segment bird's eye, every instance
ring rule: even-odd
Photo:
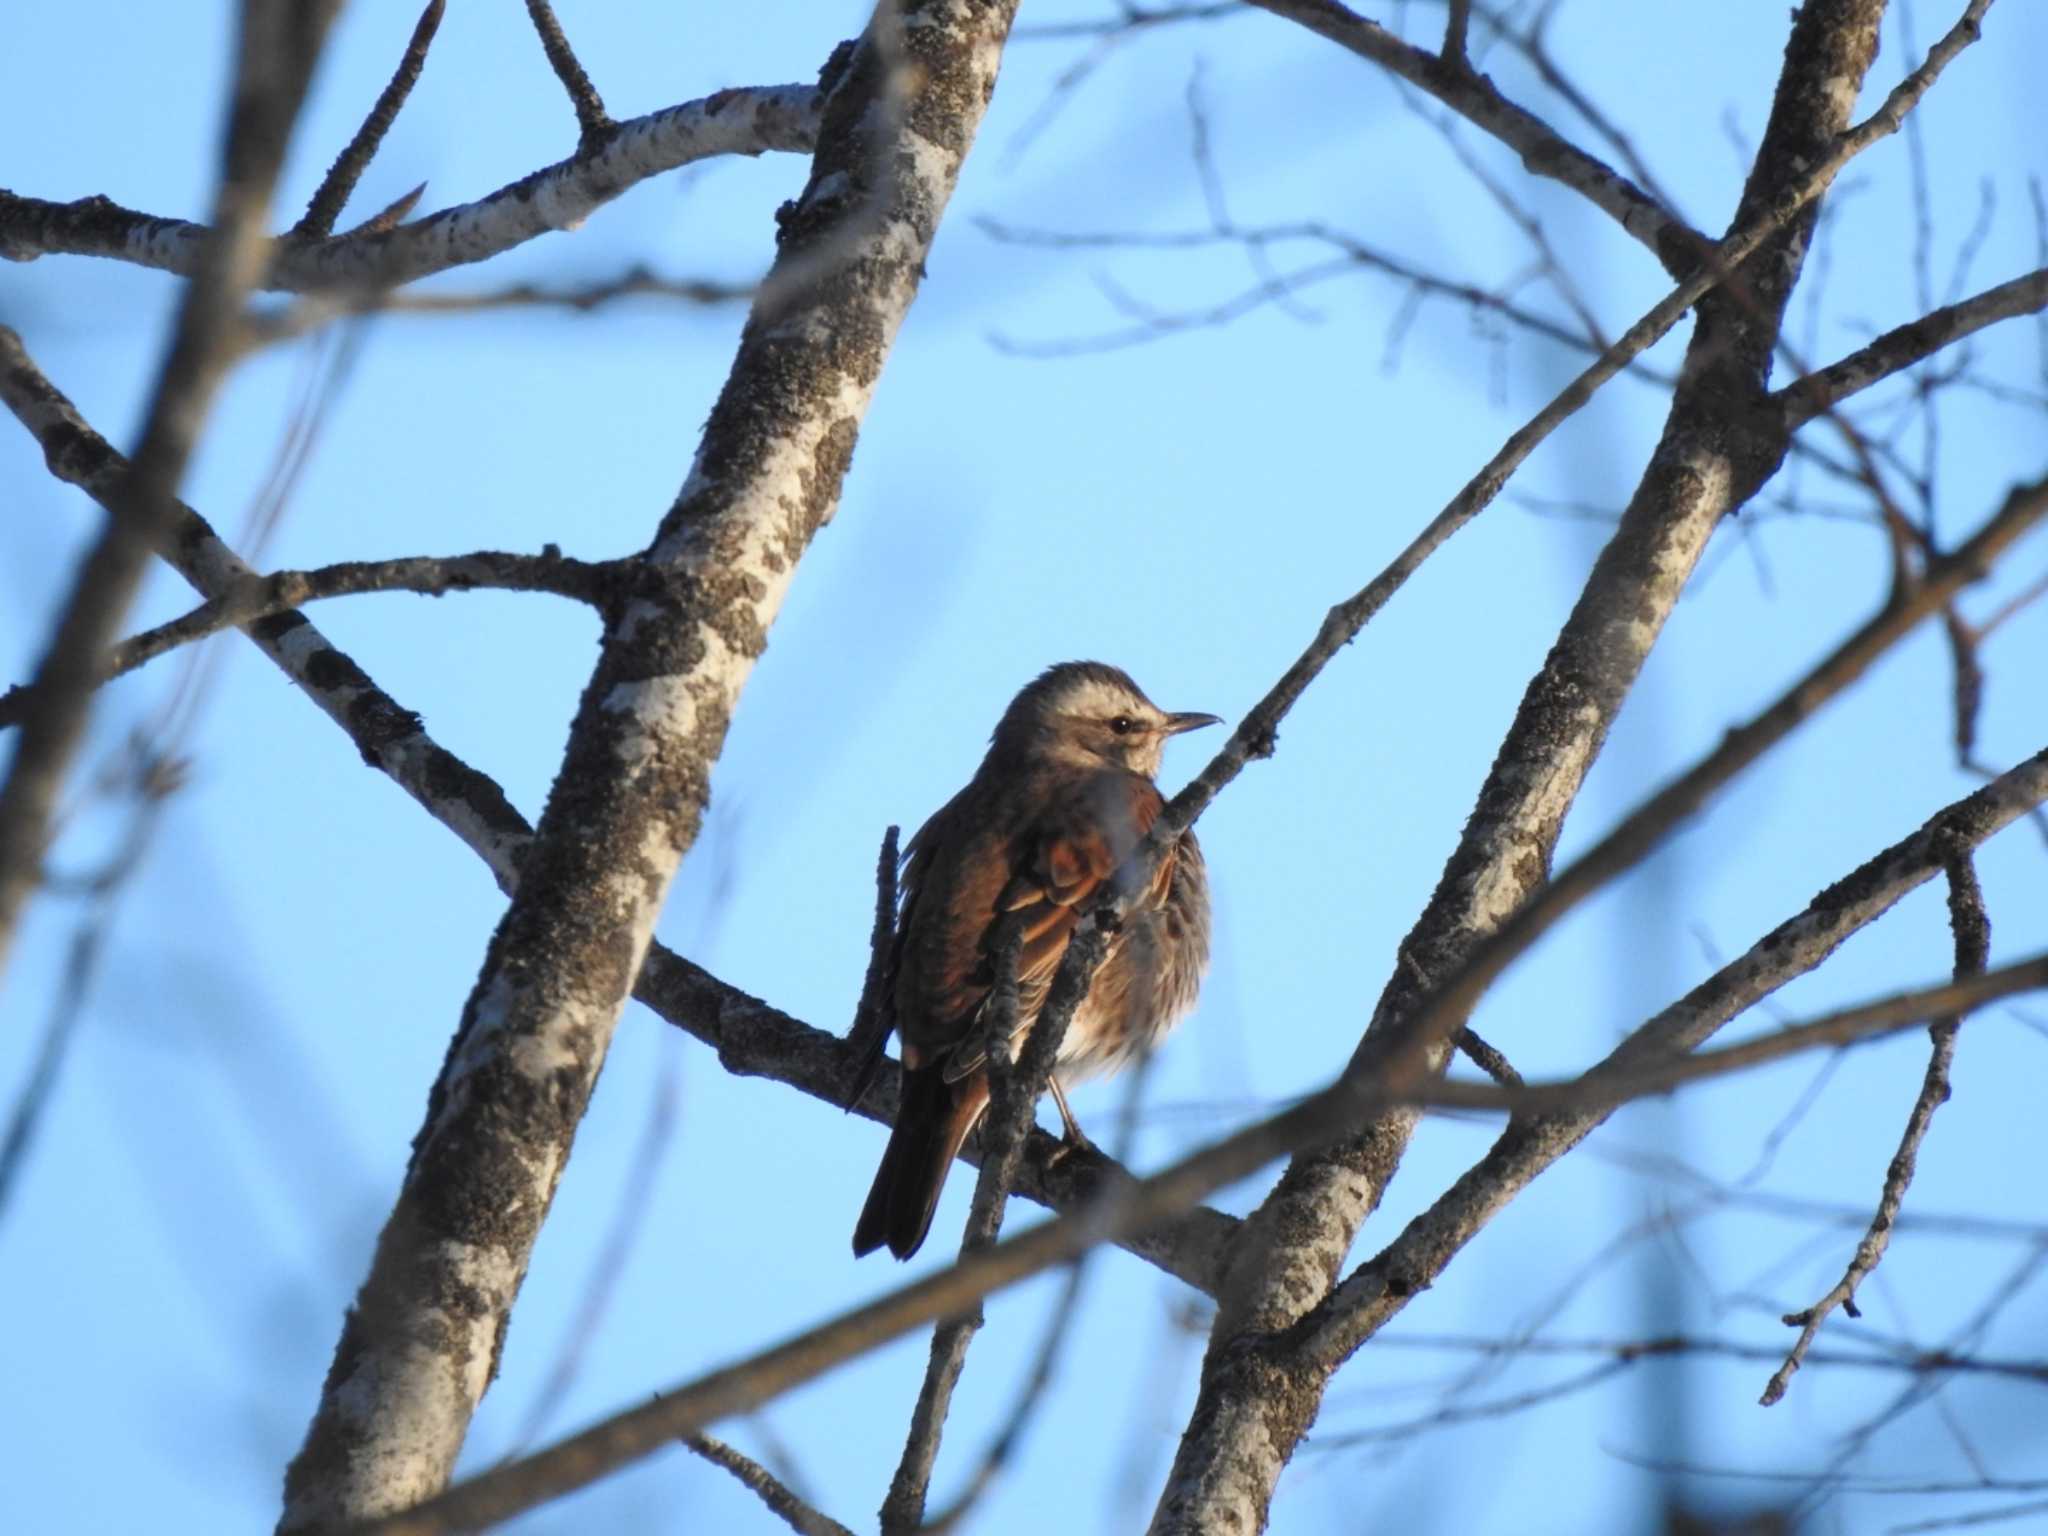
[[[1109,723],[1113,732],[1119,735],[1125,735],[1134,729],[1135,723],[1132,718],[1126,715],[1120,715],[1113,718]]]

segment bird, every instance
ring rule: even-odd
[[[903,850],[898,913],[880,996],[900,1043],[903,1074],[898,1115],[852,1239],[856,1258],[886,1245],[900,1261],[910,1258],[924,1242],[951,1164],[990,1102],[983,1022],[1005,924],[1017,935],[1016,1049],[1034,1023],[1079,918],[1115,881],[1138,878],[1122,867],[1147,835],[1165,802],[1154,781],[1168,739],[1222,721],[1213,714],[1159,710],[1124,670],[1097,661],[1054,664],[1022,688],[1000,716],[985,757],[967,785],[928,819]],[[1118,1069],[1153,1048],[1193,1006],[1208,962],[1210,916],[1207,874],[1199,843],[1188,830],[1166,851],[1134,898],[1084,1001],[1071,1018],[1049,1083],[1070,1146],[1089,1145],[1067,1103],[1065,1086]],[[877,1030],[849,1101],[855,1103],[880,1061],[888,1030]]]

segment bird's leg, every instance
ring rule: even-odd
[[[1047,1080],[1063,1123],[1062,1145],[1054,1155],[1056,1161],[1078,1150],[1094,1152],[1098,1150],[1079,1126],[1056,1075]]]

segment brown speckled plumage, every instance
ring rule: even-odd
[[[1076,921],[1146,835],[1164,803],[1153,781],[1167,737],[1215,720],[1207,715],[1162,713],[1120,670],[1098,662],[1055,665],[1024,688],[1006,710],[974,779],[925,823],[907,846],[889,992],[906,1074],[897,1121],[854,1237],[856,1255],[884,1245],[905,1259],[921,1245],[951,1162],[987,1106],[988,1083],[976,1041],[981,1010],[993,983],[992,950],[1000,917],[1010,912],[1022,922],[1018,1042],[1036,1019]],[[1209,954],[1207,873],[1193,832],[1181,837],[1127,917],[1062,1043],[1053,1084],[1066,1119],[1062,1086],[1118,1069],[1156,1044],[1194,1004]]]

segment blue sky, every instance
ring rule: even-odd
[[[864,966],[874,847],[886,823],[913,827],[971,772],[1002,703],[1045,663],[1089,655],[1125,665],[1165,707],[1241,714],[1313,634],[1576,368],[1577,358],[1432,301],[1388,348],[1402,292],[1372,274],[1144,346],[1049,359],[1016,350],[1118,330],[1105,284],[1166,310],[1207,308],[1256,281],[1242,254],[1046,249],[999,243],[976,220],[1075,233],[1202,228],[1186,100],[1197,90],[1232,213],[1245,225],[1319,219],[1463,280],[1500,284],[1527,263],[1519,236],[1383,75],[1294,27],[1255,16],[1161,31],[1125,46],[1043,117],[1084,43],[1019,39],[866,425],[838,516],[807,556],[719,763],[713,810],[658,931],[720,976],[823,1028],[845,1027]],[[114,916],[83,1028],[0,1234],[2,1435],[22,1528],[213,1530],[266,1523],[501,900],[482,866],[384,780],[247,645],[223,641],[181,793]],[[1133,1161],[1155,1167],[1336,1071],[1450,850],[1501,733],[1604,537],[1603,524],[1536,515],[1525,498],[1619,507],[1657,434],[1660,392],[1624,379],[1566,427],[1320,678],[1259,763],[1204,818],[1220,938],[1204,1001],[1152,1075]],[[779,1087],[727,1078],[708,1054],[635,1006],[623,1021],[463,1463],[473,1470],[515,1448],[602,1269],[613,1290],[542,1439],[771,1342],[901,1277],[846,1247],[884,1133]],[[681,481],[742,316],[639,300],[595,313],[384,319],[365,330],[263,564],[499,548],[610,556],[640,547]],[[1773,1197],[1867,1211],[1919,1080],[1924,1045],[1906,1038],[1842,1058],[1812,1109],[1765,1151],[1822,1064],[1810,1059],[1628,1111],[1508,1210],[1396,1325],[1395,1334],[1713,1335],[1766,1343],[1840,1272],[1853,1231],[1734,1202],[1610,1255],[1618,1234],[1696,1198],[1687,1169]],[[1567,1072],[1974,782],[1951,762],[1946,648],[1931,627],[1512,972],[1474,1021],[1532,1078]],[[1754,1407],[1767,1364],[1651,1366],[1547,1407],[1387,1446],[1335,1447],[1344,1431],[1430,1412],[1468,1357],[1370,1348],[1340,1378],[1275,1507],[1274,1531],[1641,1529],[1659,1484],[1630,1457],[1806,1470],[1903,1378],[1809,1369],[1779,1409]],[[1566,858],[1809,666],[1878,602],[1886,546],[1831,483],[1786,475],[1805,516],[1758,508],[1718,534],[1565,829]],[[228,9],[76,3],[13,17],[0,80],[0,185],[199,217],[209,201]],[[1199,1351],[1178,1285],[1116,1253],[1099,1259],[1048,1411],[975,1530],[1139,1529],[1190,1401]],[[437,735],[537,813],[595,649],[595,621],[553,598],[490,594],[327,603],[312,617]],[[1723,226],[1766,111],[1786,24],[1782,0],[1707,7],[1572,0],[1550,44],[1702,227]],[[571,150],[575,123],[516,7],[456,7],[351,216],[427,181],[426,208],[471,199]],[[2026,181],[2048,175],[2034,95],[2048,19],[2008,0],[1923,109],[1938,298],[1988,183],[1995,201],[1964,292],[2038,266]],[[631,264],[738,281],[759,270],[805,165],[786,157],[713,164],[641,186],[588,222],[435,286],[594,281]],[[564,4],[557,9],[613,112],[624,117],[732,85],[808,79],[862,7]],[[0,315],[102,431],[128,441],[177,295],[162,275],[52,257],[0,271]],[[924,1360],[920,1337],[836,1373],[725,1432],[753,1454],[788,1457],[829,1512],[871,1529]],[[1907,1210],[2039,1221],[2009,1186],[2048,1042],[2003,1009],[1970,1025]],[[1798,343],[1824,361],[1916,313],[1908,143],[1891,139],[1855,165],[1836,193],[1816,325],[1796,299]],[[24,677],[97,510],[47,477],[26,435],[0,422],[0,673]],[[185,495],[235,539],[320,354],[301,346],[250,362],[222,394]],[[1944,1342],[2029,1254],[2024,1241],[1904,1234],[1863,1299],[1871,1328]],[[726,1475],[673,1451],[519,1528],[770,1529]],[[387,74],[414,18],[406,3],[348,7],[288,164],[283,207],[297,210]],[[2042,469],[2038,413],[1958,392],[1940,424],[1940,528],[1953,536]],[[1930,886],[1778,1000],[1795,1016],[1943,975],[1950,955],[1940,893]],[[937,1483],[943,1501],[1008,1408],[1054,1291],[1051,1279],[996,1299],[974,1352]],[[1665,292],[1646,253],[1560,189],[1527,193],[1610,334]],[[80,906],[37,905],[0,998],[0,1098],[11,1100],[55,995]],[[1995,638],[1978,755],[2001,767],[2041,748],[2045,607]],[[2043,945],[2044,844],[2022,826],[1983,854],[1997,961]],[[2040,1475],[2030,1389],[1962,1380],[1945,1394],[1955,1421],[2000,1475]],[[1369,1253],[1485,1148],[1489,1124],[1430,1120],[1360,1247]],[[1958,1476],[1957,1447],[1929,1409],[1880,1436],[1865,1471]],[[163,661],[106,691],[93,726],[97,762],[162,704],[177,668]],[[2021,321],[1977,344],[1983,374],[2041,389],[2038,332]],[[2037,1283],[1977,1343],[1986,1353],[2040,1358],[2047,1312]],[[90,867],[120,820],[88,802],[56,852],[63,868]],[[2038,534],[1964,607],[1980,617],[2048,565]],[[1849,1503],[1836,1529],[1866,1530],[1954,1507],[1898,1498]],[[1500,87],[1587,141],[1505,50],[1483,61]],[[1488,1381],[1475,1401],[1557,1380],[1584,1362],[1538,1360]],[[919,1266],[942,1263],[970,1183],[956,1178]],[[1864,107],[1915,58],[1893,20]],[[607,1234],[650,1176],[631,1251],[613,1266]],[[190,605],[181,583],[158,576],[137,625]],[[1426,37],[1441,13],[1417,4],[1370,12]],[[1104,1085],[1076,1105],[1103,1137],[1121,1090]],[[1194,737],[1168,757],[1171,787],[1214,745]],[[1700,1481],[1702,1499],[1756,1497],[1755,1485]],[[1107,14],[1072,0],[1026,23]],[[1920,48],[1950,20],[1919,4]],[[1498,176],[1512,158],[1464,134]],[[1226,1194],[1247,1209],[1271,1173]],[[1445,1480],[1442,1456],[1490,1473]]]

